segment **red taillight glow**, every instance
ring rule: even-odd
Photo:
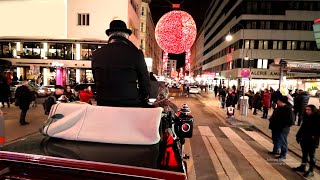
[[[187,132],[190,131],[190,125],[186,123],[182,124],[181,128],[183,132]]]

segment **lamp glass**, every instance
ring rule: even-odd
[[[226,41],[231,41],[233,37],[232,36],[230,33],[226,36]]]

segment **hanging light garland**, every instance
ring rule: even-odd
[[[188,49],[190,49],[194,42],[196,37],[196,25],[191,15],[186,12],[178,10],[174,10],[167,13],[161,17],[156,26],[155,33],[155,37],[157,42],[161,49],[169,53],[174,54],[180,54],[184,52]]]

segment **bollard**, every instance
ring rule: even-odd
[[[5,143],[5,134],[4,130],[5,130],[4,126],[5,126],[3,113],[0,109],[0,147],[2,147]]]

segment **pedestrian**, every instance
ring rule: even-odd
[[[294,99],[292,95],[292,90],[289,89],[288,91],[287,98],[288,96],[288,101],[294,108]]]
[[[320,119],[319,112],[315,106],[313,105],[307,105],[303,114],[304,118],[301,126],[296,136],[296,140],[298,144],[300,144],[302,151],[302,161],[300,166],[295,168],[294,169],[294,170],[302,172],[304,172],[304,177],[308,178],[314,176],[314,172],[313,171],[315,166],[316,160],[315,155],[317,147],[318,149],[319,144],[320,128],[319,130],[320,124]],[[308,161],[308,156],[309,158],[309,162],[310,166],[308,171],[306,171],[306,165]]]
[[[20,116],[20,121],[19,119],[20,125],[26,125],[30,123],[26,121],[26,117],[27,113],[28,110],[33,97],[32,97],[33,95],[29,88],[23,83],[24,84],[18,87],[17,88],[15,92],[15,105],[19,107],[21,111]]]
[[[60,85],[55,85],[55,90],[45,101],[43,105],[44,105],[45,114],[48,115],[50,112],[52,106],[57,103],[57,101],[61,96],[62,95],[64,94],[64,88]]]
[[[229,90],[226,101],[227,113],[227,117],[234,117],[234,111],[235,105],[237,102],[237,95],[234,91],[233,89],[229,89]],[[230,113],[230,107],[232,107],[233,108],[232,113]]]
[[[300,126],[303,120],[303,116],[302,115],[305,108],[309,101],[310,96],[307,91],[299,90],[297,95],[296,96],[294,100],[294,108],[295,118],[295,122],[298,121],[297,124],[299,126]],[[298,115],[298,120],[296,120],[296,118]]]
[[[217,97],[218,91],[218,86],[216,84],[214,87],[214,91],[215,97]]]
[[[226,99],[227,93],[227,91],[225,86],[222,86],[224,87],[220,89],[219,94],[221,101],[220,99],[221,104],[221,108],[223,108],[224,110],[225,106]]]
[[[262,97],[263,114],[263,116],[261,118],[267,119],[268,115],[268,111],[271,105],[270,106],[271,100],[271,94],[270,94],[268,89],[265,89]]]
[[[261,91],[257,91],[253,98],[253,100],[252,105],[254,109],[253,114],[253,115],[257,115],[257,110],[261,110],[262,106],[262,98],[260,92]]]
[[[91,90],[91,87],[89,86],[85,86],[83,90],[80,90],[79,95],[80,101],[83,102],[90,104],[92,104],[91,101],[90,101],[93,96],[93,94]]]
[[[7,103],[8,109],[10,106],[10,101],[11,93],[10,88],[8,84],[5,80],[4,78],[0,78],[0,100],[2,104],[2,107],[5,107],[5,103]]]
[[[73,93],[70,85],[69,84],[66,88],[65,94],[69,102],[72,102],[77,100],[77,98],[74,93]]]
[[[292,107],[288,101],[288,99],[286,96],[282,96],[278,98],[277,103],[277,107],[273,112],[269,120],[270,121],[269,125],[269,129],[272,131],[273,151],[268,153],[274,155],[281,155],[277,158],[280,160],[286,159],[286,157],[288,149],[288,143],[287,139],[290,129],[290,128],[293,124],[294,120],[293,114]]]
[[[144,57],[143,52],[136,47],[132,42],[128,40],[129,37],[133,32],[127,28],[125,23],[120,20],[113,20],[110,24],[110,28],[106,30],[106,33],[109,37],[108,44],[94,51],[93,56],[92,65],[93,75],[95,80],[97,92],[96,101],[97,99],[97,105],[102,106],[132,107],[143,107],[148,106],[148,100],[150,93],[150,84],[149,75]]]

